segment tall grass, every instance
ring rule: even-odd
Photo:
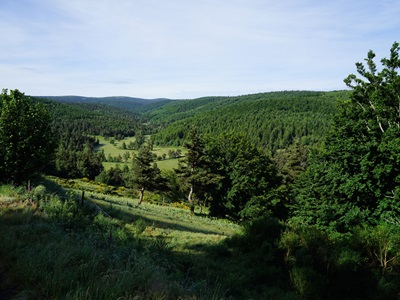
[[[16,197],[25,193],[25,188],[23,187],[16,187],[12,185],[8,184],[2,184],[4,185],[0,185],[0,197],[4,197],[2,198],[9,197]]]
[[[50,195],[29,201],[22,201],[19,206],[3,204],[0,213],[0,252],[11,280],[18,286],[19,292],[16,298],[39,299],[206,299],[216,299],[222,297],[218,288],[205,288],[202,280],[197,281],[189,276],[171,259],[172,251],[167,241],[160,236],[156,238],[145,237],[145,232],[153,223],[140,218],[128,224],[116,218],[111,218],[101,214],[94,205],[87,202],[82,208],[76,200],[74,195],[70,194],[69,198],[63,199],[55,195]],[[13,194],[11,187],[7,194]]]

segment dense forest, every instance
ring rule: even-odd
[[[122,279],[120,288],[112,288],[113,297],[124,299],[140,298],[197,299],[397,299],[400,292],[400,236],[398,230],[400,214],[400,74],[399,43],[393,43],[389,56],[376,65],[374,51],[369,51],[364,63],[355,63],[358,75],[350,74],[344,81],[349,90],[326,92],[304,91],[287,91],[228,97],[207,97],[189,100],[118,98],[53,97],[37,98],[26,96],[17,90],[3,90],[0,103],[1,183],[13,191],[12,196],[2,197],[1,234],[6,236],[7,230],[15,231],[19,238],[28,223],[33,234],[43,234],[39,226],[46,227],[62,243],[84,241],[86,251],[100,255],[104,268],[92,260],[90,267],[101,270],[99,278],[117,280],[112,274],[133,274],[139,263],[143,269],[150,270],[140,286]],[[222,220],[241,227],[241,231],[226,237],[215,245],[191,244],[187,253],[171,249],[174,241],[161,238],[144,240],[140,237],[146,227],[141,220],[133,224],[128,213],[134,209],[139,212],[148,199],[159,206],[175,206],[186,210],[187,214],[204,222]],[[100,207],[93,199],[91,208],[82,204],[85,190],[77,185],[78,180],[100,187],[113,185],[117,191],[127,191],[128,200],[107,200],[108,204]],[[91,286],[73,283],[86,276],[71,268],[69,281],[63,284],[64,295],[54,293],[54,286],[44,287],[34,295],[61,298],[87,298]],[[122,148],[131,151],[124,161],[131,161],[129,166],[105,169],[106,154],[96,150],[100,137],[120,142]],[[179,146],[179,163],[171,170],[160,170],[154,147]],[[0,243],[0,253],[15,262],[28,246],[7,236],[7,243]],[[98,297],[106,299],[111,296],[91,277]],[[28,181],[44,187],[33,194],[23,189]],[[101,190],[103,194],[96,194],[98,201],[106,199],[107,191]],[[50,243],[42,255],[46,258],[52,250]],[[134,137],[134,141],[126,146],[125,137]],[[195,229],[196,233],[209,233],[209,229]],[[163,286],[156,285],[154,279],[161,277]],[[18,248],[14,257],[8,245]],[[52,194],[43,193],[45,189],[57,190]],[[42,282],[43,278],[29,281],[33,284]],[[168,222],[162,222],[165,235]],[[138,198],[135,208],[130,201]],[[19,270],[7,265],[17,275]],[[23,211],[23,217],[12,219]],[[63,188],[55,182],[65,182]],[[23,203],[24,209],[14,209]],[[182,217],[174,216],[175,223]]]
[[[210,97],[188,101],[177,101],[149,111],[144,114],[153,124],[160,125],[162,129],[155,134],[154,139],[156,144],[169,144],[180,145],[187,135],[187,128],[195,124],[203,134],[217,135],[227,131],[242,132],[248,137],[250,141],[260,147],[273,151],[289,146],[297,139],[301,139],[303,144],[314,143],[329,130],[331,118],[336,111],[337,102],[347,98],[349,93],[345,91],[331,92],[321,92],[293,91],[289,92],[266,93],[234,97]]]
[[[269,151],[286,148],[300,138],[302,144],[315,144],[330,128],[332,117],[336,112],[338,103],[348,98],[349,91],[322,92],[302,91],[287,91],[280,92],[264,93],[231,97],[207,97],[189,100],[178,100],[162,99],[148,100],[129,98],[122,102],[120,97],[92,98],[71,96],[65,97],[46,97],[59,102],[69,104],[79,104],[80,109],[95,110],[100,107],[105,111],[107,106],[121,109],[126,114],[134,112],[146,127],[142,129],[153,134],[152,138],[156,145],[183,145],[191,126],[196,125],[201,133],[213,136],[229,131],[244,133],[252,143]],[[110,118],[106,123],[101,123],[104,119],[98,121],[107,128],[117,128],[118,124],[108,124],[107,122],[124,122],[123,117],[115,119]],[[134,135],[130,130],[126,130],[121,133],[128,137]],[[96,130],[102,135],[103,131]],[[129,127],[135,127],[128,123]],[[92,124],[91,127],[98,127]],[[112,136],[112,132],[108,135]]]

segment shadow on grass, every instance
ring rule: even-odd
[[[195,233],[209,234],[218,235],[222,235],[221,232],[211,230],[201,229],[180,224],[178,221],[174,221],[171,217],[171,221],[157,219],[156,215],[154,218],[149,216],[150,213],[143,211],[143,215],[140,211],[141,210],[140,206],[132,207],[125,207],[119,203],[112,201],[99,200],[105,202],[108,204],[103,204],[98,201],[93,202],[93,199],[87,198],[91,203],[95,203],[97,205],[109,215],[114,218],[120,219],[127,223],[131,223],[137,221],[138,219],[142,219],[148,224],[152,224],[156,227],[166,229],[171,229]],[[130,210],[126,211],[121,208]]]

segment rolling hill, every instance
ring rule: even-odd
[[[43,97],[87,112],[87,117],[94,113],[103,114],[102,120],[112,117],[126,123],[132,118],[144,125],[146,132],[153,135],[154,143],[158,145],[179,146],[183,145],[189,126],[197,126],[202,134],[216,135],[229,131],[244,133],[255,144],[273,152],[278,149],[286,147],[298,139],[304,144],[312,144],[316,142],[329,130],[332,118],[336,111],[336,104],[348,98],[349,91],[333,91],[329,92],[307,91],[283,91],[228,97],[205,97],[188,100],[174,100],[162,98],[150,100],[128,97],[105,97],[99,98],[75,96],[49,96]]]

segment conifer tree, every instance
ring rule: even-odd
[[[147,146],[143,146],[140,150],[138,155],[133,158],[132,173],[129,181],[133,186],[139,190],[139,197],[138,206],[142,203],[144,196],[145,191],[150,191],[161,190],[165,187],[165,182],[161,176],[161,172],[157,165],[154,161],[156,160],[154,155]]]
[[[205,143],[203,139],[196,128],[192,127],[188,134],[188,140],[185,144],[186,149],[188,150],[185,158],[180,161],[178,169],[176,171],[187,187],[188,193],[187,199],[190,205],[190,208],[193,213],[194,209],[194,195],[204,198],[211,187],[219,181],[220,177],[214,174],[210,170],[210,164],[205,149]]]

